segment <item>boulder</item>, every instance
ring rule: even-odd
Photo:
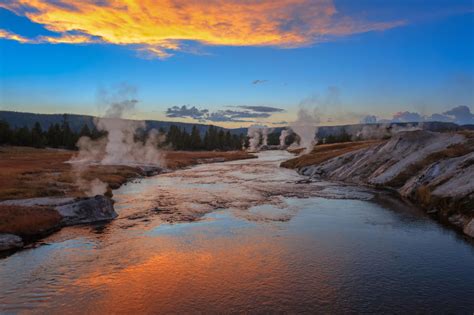
[[[104,196],[98,195],[94,197],[76,199],[72,202],[59,205],[55,207],[55,208],[63,218],[61,223],[66,226],[80,224],[91,223],[110,220],[115,218],[118,216],[113,207],[113,203],[111,199]]]
[[[36,206],[47,206],[56,210],[62,218],[61,223],[62,226],[66,226],[78,224],[91,223],[109,220],[116,218],[118,216],[113,207],[113,202],[109,197],[98,195],[94,197],[76,198],[55,198],[51,197],[10,200],[0,202],[0,205]]]
[[[9,250],[15,249],[23,247],[23,243],[22,238],[16,235],[10,234],[0,234],[0,251]]]
[[[473,238],[474,238],[474,218],[472,218],[468,224],[466,224],[463,230],[464,233],[469,236]]]

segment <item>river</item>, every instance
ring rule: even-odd
[[[432,220],[416,208],[401,202],[387,193],[338,183],[312,182],[292,171],[277,166],[291,155],[285,152],[262,152],[257,159],[202,165],[131,182],[114,191],[115,207],[120,216],[109,224],[69,227],[34,244],[30,247],[0,260],[0,313],[34,312],[51,314],[78,313],[109,314],[114,313],[251,312],[279,311],[347,313],[351,312],[420,313],[434,312],[471,314],[474,310],[474,246],[456,233]]]

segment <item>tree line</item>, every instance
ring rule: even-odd
[[[76,144],[80,137],[86,136],[92,139],[97,139],[101,137],[106,136],[106,132],[91,128],[85,123],[79,132],[77,132],[70,128],[66,118],[62,124],[51,124],[47,130],[43,130],[40,123],[37,121],[31,129],[25,126],[20,128],[12,128],[7,121],[0,120],[0,145],[6,145],[27,146],[39,148],[50,147],[54,148],[77,149]],[[194,126],[189,134],[185,128],[180,128],[175,125],[171,125],[167,133],[163,128],[159,128],[159,133],[166,135],[166,140],[160,146],[172,147],[177,150],[241,150],[246,140],[246,136],[232,134],[227,130],[213,126],[209,126],[204,135],[201,135],[197,126]],[[141,141],[146,141],[146,133],[143,132],[136,135],[136,140]]]
[[[223,129],[210,125],[202,138],[199,131],[198,126],[194,126],[189,134],[184,128],[182,129],[174,125],[171,125],[166,135],[166,144],[172,145],[176,150],[220,150],[224,151],[231,150],[241,150],[247,140],[245,136],[241,134],[239,135],[231,134],[229,130],[225,131]]]
[[[71,149],[77,149],[76,144],[79,138],[83,136],[87,136],[93,139],[97,139],[106,133],[99,131],[95,128],[91,130],[86,123],[79,132],[76,132],[71,129],[67,121],[65,121],[61,124],[51,124],[47,130],[43,130],[39,122],[36,122],[31,129],[25,126],[20,128],[11,128],[8,122],[0,120],[0,144],[5,144],[21,146],[27,146],[39,148],[49,147]]]

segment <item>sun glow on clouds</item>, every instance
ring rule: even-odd
[[[334,37],[378,30],[383,30],[401,25],[402,21],[386,22],[364,22],[338,13],[332,0],[233,0],[229,1],[217,0],[74,0],[16,0],[6,1],[0,0],[0,6],[43,26],[50,31],[58,33],[58,37],[44,36],[36,38],[26,38],[4,30],[0,30],[0,37],[26,43],[93,43],[98,42],[122,45],[134,45],[140,51],[152,56],[167,57],[174,51],[184,50],[182,41],[193,41],[206,45],[219,46],[270,46],[286,48],[299,47],[328,40]]]

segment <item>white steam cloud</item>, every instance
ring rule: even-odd
[[[381,139],[388,138],[400,132],[422,130],[424,124],[420,123],[416,125],[409,124],[405,126],[401,126],[396,124],[385,123],[383,124],[370,124],[365,126],[353,136],[354,140],[377,140]]]
[[[316,134],[320,121],[320,117],[318,108],[316,107],[312,109],[301,107],[300,108],[297,115],[297,120],[291,123],[290,124],[292,130],[299,136],[300,140],[300,146],[306,149],[303,153],[307,153],[311,152],[315,144],[317,143]]]
[[[279,139],[280,147],[281,148],[287,147],[286,146],[286,139],[289,135],[293,134],[292,133],[291,129],[283,129],[281,132]]]
[[[248,149],[253,152],[258,152],[263,146],[267,146],[268,144],[268,136],[271,132],[273,129],[265,126],[253,125],[248,128],[249,145]]]
[[[136,89],[127,85],[121,85],[114,94],[110,95],[104,91],[99,94],[100,102],[107,106],[104,117],[95,119],[94,124],[98,130],[106,132],[106,136],[98,139],[92,139],[85,136],[80,138],[76,144],[79,149],[78,154],[70,161],[75,169],[77,176],[77,183],[87,195],[93,195],[106,193],[107,185],[98,179],[90,181],[85,180],[82,175],[89,165],[97,164],[106,165],[125,165],[134,166],[138,165],[159,166],[162,164],[162,156],[157,146],[164,141],[163,137],[155,130],[151,130],[146,136],[146,141],[137,141],[137,132],[140,130],[145,130],[145,123],[141,121],[125,120],[124,116],[133,112],[138,102],[135,97]]]

